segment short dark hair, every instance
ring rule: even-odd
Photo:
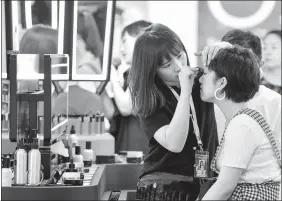
[[[21,53],[26,54],[37,54],[41,55],[40,57],[40,61],[42,64],[43,60],[43,55],[46,54],[57,54],[58,48],[58,31],[49,26],[40,24],[36,24],[38,25],[35,25],[31,28],[26,30],[26,31],[21,39],[19,47]],[[39,73],[43,73],[44,71],[43,65],[39,65]]]
[[[222,41],[228,42],[233,45],[235,45],[236,44],[248,49],[251,49],[254,54],[255,54],[259,61],[260,62],[261,62],[262,56],[262,47],[260,38],[249,31],[245,31],[238,29],[234,29],[229,31],[223,36]]]
[[[171,59],[171,55],[175,56],[179,55],[180,52],[185,51],[187,58],[187,65],[189,65],[189,60],[184,46],[182,42],[175,32],[174,32],[169,28],[164,25],[160,24],[152,24],[152,25],[144,29],[144,31],[137,39],[135,43],[133,55],[132,64],[129,73],[128,82],[133,104],[133,114],[142,118],[150,115],[157,109],[165,105],[165,99],[164,95],[161,90],[165,84],[157,74],[157,70],[163,63],[163,58],[166,58],[169,62]]]
[[[238,45],[234,45],[232,48],[228,48],[220,50],[213,59],[208,66],[209,70],[213,70],[216,74],[217,78],[225,77],[227,81],[227,86],[226,84],[225,88],[221,91],[226,93],[226,98],[231,100],[236,103],[245,102],[249,100],[254,97],[255,93],[258,91],[260,83],[260,74],[258,66],[258,62],[253,53],[249,50]]]
[[[58,38],[58,31],[49,26],[41,24],[37,24],[37,25],[32,26],[32,28],[26,30],[26,31],[21,39],[20,44],[20,49],[21,53],[30,54],[56,54],[57,52]]]
[[[128,25],[129,26],[124,27],[124,28],[121,35],[123,37],[125,35],[126,31],[130,36],[135,37],[141,34],[142,30],[147,27],[151,25],[152,23],[148,21],[142,20],[140,20]]]
[[[280,37],[281,39],[281,30],[280,30],[274,29],[276,30],[272,30],[268,32],[267,33],[265,36],[265,37],[271,34],[274,34]]]

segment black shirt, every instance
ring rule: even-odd
[[[140,177],[141,178],[146,175],[155,172],[164,172],[188,176],[193,176],[194,172],[193,168],[195,157],[195,152],[193,149],[197,144],[197,140],[194,131],[191,119],[187,120],[187,124],[190,120],[188,135],[184,148],[180,153],[173,153],[166,149],[154,139],[154,135],[157,130],[163,126],[170,124],[172,119],[178,102],[169,88],[162,84],[159,88],[165,96],[166,102],[165,106],[159,108],[148,117],[141,120],[143,128],[149,141],[149,146],[150,150],[144,161],[143,171]],[[214,155],[217,144],[217,135],[216,124],[214,116],[213,104],[201,101],[200,97],[199,82],[196,80],[193,88],[192,95],[194,103],[201,136],[205,149],[209,149],[210,153],[210,159]]]

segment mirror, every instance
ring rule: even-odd
[[[71,69],[71,80],[104,81],[108,79],[108,70],[111,63],[112,40],[113,32],[113,17],[115,1],[73,1],[65,3],[72,3],[73,13],[66,13],[66,18],[72,19],[72,25],[69,26],[65,23],[65,37],[68,32],[72,32],[72,37],[69,39],[72,45],[70,50],[64,50],[64,53],[69,53],[67,51],[71,51],[70,55],[72,55],[70,63]],[[72,26],[72,30],[68,29]],[[65,39],[70,36],[68,35]]]
[[[18,51],[22,49],[21,44],[21,40],[26,31],[32,27],[37,24],[41,24],[46,25],[53,28],[53,29],[57,30],[57,34],[60,38],[59,41],[62,41],[63,33],[59,33],[64,30],[62,26],[61,29],[59,25],[64,23],[59,23],[60,19],[62,21],[64,17],[64,2],[54,0],[43,0],[41,1],[11,1],[12,20],[12,25],[11,30],[6,30],[6,33],[11,33],[12,31],[12,36],[14,40],[12,46],[12,51]],[[63,44],[58,43],[58,54],[62,49]]]

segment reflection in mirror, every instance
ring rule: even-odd
[[[22,37],[26,31],[26,30],[31,28],[37,24],[43,24],[51,27],[56,30],[58,30],[58,26],[59,6],[59,1],[43,0],[41,1],[11,1],[12,5],[12,32],[13,38],[18,39],[13,42],[13,50],[20,50],[20,42]]]
[[[112,43],[111,45],[112,35],[113,9],[114,1],[74,1],[73,26],[73,39],[72,54],[72,80],[99,80],[101,81],[106,80],[108,73],[108,67],[111,62],[111,57]]]

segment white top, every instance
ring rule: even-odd
[[[267,137],[263,130],[257,122],[249,116],[245,114],[243,114],[233,118],[229,124],[225,133],[225,139],[220,152],[217,159],[216,163],[216,167],[220,170],[222,166],[232,167],[245,169],[239,180],[239,183],[260,183],[272,180],[277,181],[281,181],[281,172],[279,164],[268,138]],[[281,152],[281,137],[277,138],[278,146]]]
[[[252,99],[248,101],[248,107],[257,111],[260,112],[265,119],[269,125],[271,130],[274,132],[275,136],[278,136],[278,139],[281,139],[281,95],[278,93],[262,85],[261,85],[258,92],[256,94]],[[218,139],[220,140],[225,128],[225,124],[226,120],[224,115],[217,105],[214,104],[215,115],[217,123]]]

